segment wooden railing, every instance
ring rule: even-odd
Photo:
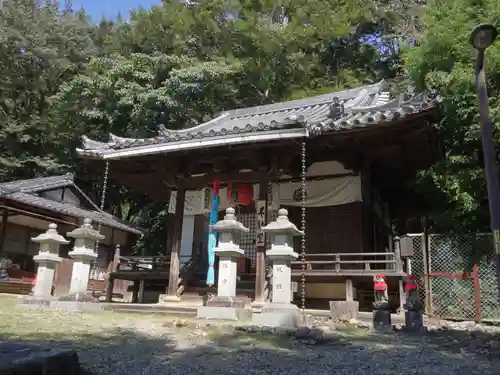
[[[305,254],[306,271],[322,271],[330,273],[340,273],[348,271],[363,273],[371,273],[377,271],[402,272],[402,263],[400,258],[393,252],[385,252],[381,253],[329,253]],[[292,269],[296,270],[301,268],[302,260],[292,261]]]
[[[170,263],[170,256],[154,256],[150,257],[134,256],[120,256],[120,262],[117,267],[117,272],[130,271],[168,271]]]
[[[200,263],[201,255],[200,251],[195,251],[191,257],[183,266],[179,273],[179,276],[177,292],[177,296],[180,296],[184,291],[190,278],[194,275],[197,270]]]

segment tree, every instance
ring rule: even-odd
[[[405,63],[409,76],[419,90],[436,90],[442,94],[444,101],[441,106],[443,119],[439,125],[439,131],[444,142],[446,158],[429,170],[421,172],[416,188],[434,200],[440,214],[432,217],[435,230],[447,230],[464,231],[487,230],[489,221],[485,179],[483,171],[476,94],[474,83],[474,66],[475,52],[468,43],[470,32],[474,26],[488,19],[499,19],[500,9],[496,1],[490,0],[473,3],[464,0],[452,1],[437,0],[430,3],[422,20],[423,30],[416,38],[416,47],[407,46],[405,54]],[[495,142],[499,147],[500,101],[500,46],[497,44],[489,49],[486,57],[491,113],[495,129]]]
[[[90,34],[90,29],[82,15],[59,11],[55,5],[38,6],[34,0],[5,0],[0,8],[0,51],[1,57],[0,84],[0,136],[3,140],[0,144],[0,179],[5,180],[59,172],[67,167],[60,155],[56,155],[57,134],[51,124],[49,98],[57,92],[61,84],[73,76],[85,63],[86,59],[95,52]]]

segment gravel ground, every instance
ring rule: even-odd
[[[479,374],[484,375],[500,373],[500,336],[497,332],[444,330],[420,336],[410,336],[402,333],[384,334],[374,334],[362,329],[340,325],[328,333],[329,340],[315,343],[263,333],[248,333],[237,331],[232,327],[215,325],[197,326],[195,322],[167,317],[110,313],[88,314],[43,310],[27,310],[15,308],[16,299],[0,297],[0,341],[25,342],[52,348],[76,348],[83,366],[92,374],[112,375],[125,374],[135,375],[144,374],[200,374],[221,375],[238,374],[244,371],[246,375],[255,374],[347,374],[389,375],[394,374]]]

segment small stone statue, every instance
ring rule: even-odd
[[[377,274],[374,278],[374,282],[373,286],[374,292],[373,315],[373,326],[374,330],[386,332],[392,330],[391,314],[388,296],[388,288],[387,283],[386,276],[381,274]]]
[[[386,279],[385,275],[377,274],[374,278],[374,308],[387,308],[386,305],[388,305],[388,291]]]
[[[414,332],[420,332],[423,330],[423,326],[422,305],[419,293],[417,281],[416,277],[412,275],[406,275],[404,279],[404,286],[406,299],[406,303],[404,304],[405,314],[405,327],[407,331]]]

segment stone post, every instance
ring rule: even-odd
[[[377,274],[374,278],[374,286],[373,284],[374,292],[373,315],[373,329],[376,331],[386,332],[392,330],[391,314],[389,302],[388,297],[388,289],[386,280],[386,276],[381,274]]]
[[[219,257],[219,262],[217,288],[217,295],[207,301],[206,305],[198,309],[198,318],[211,319],[233,320],[242,319],[241,313],[248,301],[236,297],[237,269],[237,258],[243,256],[244,252],[239,246],[239,236],[243,233],[249,232],[249,229],[244,227],[241,223],[236,220],[234,208],[228,207],[224,219],[211,226],[211,230],[218,233],[218,245],[214,250],[215,254]]]
[[[287,209],[280,209],[276,220],[261,229],[271,237],[271,249],[266,252],[266,257],[271,262],[273,271],[272,286],[272,293],[271,302],[264,305],[260,314],[254,314],[252,319],[254,324],[261,326],[275,326],[294,327],[298,326],[300,313],[299,308],[291,303],[293,297],[291,287],[291,262],[299,257],[293,248],[293,237],[303,235],[303,232],[297,229],[295,225],[289,221]]]
[[[67,240],[57,232],[57,225],[53,223],[48,225],[49,226],[47,231],[32,239],[33,242],[39,243],[39,253],[33,257],[34,262],[38,264],[38,267],[36,281],[33,291],[33,297],[38,298],[46,298],[51,297],[54,276],[56,265],[62,261],[62,259],[59,255],[59,248],[61,244],[67,244],[70,242]]]
[[[95,244],[97,240],[101,240],[105,238],[105,236],[101,234],[92,227],[90,219],[86,218],[82,226],[72,231],[67,233],[67,236],[75,239],[73,250],[67,254],[74,260],[69,295],[61,299],[66,300],[86,302],[90,302],[95,301],[93,297],[87,295],[87,290],[89,278],[91,263],[97,256],[94,250]]]
[[[422,305],[419,293],[417,281],[416,276],[410,275],[406,275],[404,279],[405,299],[406,301],[404,305],[405,313],[405,329],[410,332],[421,332],[424,330],[422,309]]]

